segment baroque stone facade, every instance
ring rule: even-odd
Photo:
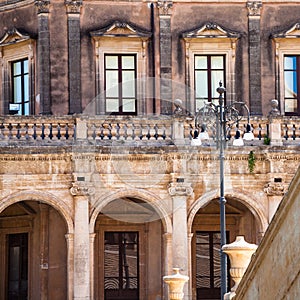
[[[300,11],[298,2],[224,1],[205,3],[201,1],[33,1],[20,1],[0,1],[0,269],[0,299],[11,299],[16,296],[25,299],[134,299],[149,300],[168,299],[168,290],[162,279],[177,267],[190,278],[184,289],[185,299],[220,299],[219,250],[220,246],[219,169],[219,151],[212,130],[200,146],[192,146],[191,141],[195,136],[195,115],[204,99],[216,103],[218,95],[214,90],[221,78],[226,88],[225,102],[244,101],[250,107],[250,113],[228,130],[225,154],[225,184],[227,241],[232,242],[241,234],[248,242],[259,244],[299,165],[300,124],[297,104],[291,114],[289,98],[284,96],[284,57],[298,57],[299,51],[299,27],[295,21]],[[249,125],[254,140],[244,142],[244,147],[233,147],[234,136],[248,132]],[[203,72],[213,79],[206,87],[202,77]]]

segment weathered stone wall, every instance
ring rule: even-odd
[[[300,291],[299,287],[300,281],[299,272],[300,260],[299,256],[300,234],[299,225],[300,199],[300,175],[299,169],[290,186],[289,191],[283,199],[275,215],[243,278],[236,292],[235,300],[246,299],[298,299],[300,296]]]

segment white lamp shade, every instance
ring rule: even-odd
[[[254,134],[251,132],[246,132],[243,137],[243,139],[249,141],[254,139]]]

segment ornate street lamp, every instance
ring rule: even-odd
[[[218,104],[211,103],[205,103],[203,107],[198,111],[195,117],[195,127],[201,131],[203,137],[208,137],[207,130],[212,130],[219,151],[220,169],[220,222],[221,244],[220,254],[221,256],[221,299],[223,299],[224,295],[227,291],[227,267],[226,254],[222,251],[222,247],[226,244],[226,224],[225,205],[226,201],[224,191],[224,163],[225,157],[224,153],[226,142],[230,138],[229,134],[231,129],[235,124],[238,129],[238,124],[244,115],[244,111],[246,111],[248,119],[248,123],[246,129],[246,134],[245,138],[248,140],[253,138],[249,121],[249,110],[244,102],[233,102],[229,105],[225,105],[223,96],[225,89],[220,81],[217,91],[219,94],[219,99]],[[236,139],[240,138],[240,133],[237,133]],[[198,135],[201,139],[201,134]]]

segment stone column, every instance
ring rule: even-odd
[[[260,14],[262,6],[262,2],[260,1],[252,0],[247,2],[248,14],[248,20],[249,58],[249,91],[250,111],[252,115],[262,115],[261,87],[261,52],[260,29]]]
[[[50,79],[50,43],[49,20],[49,12],[50,0],[36,0],[35,3],[38,9],[38,38],[37,61],[37,69],[38,87],[39,109],[40,114],[45,114],[43,115],[51,114],[51,110]]]
[[[87,182],[74,182],[72,187],[70,191],[73,196],[74,200],[75,215],[74,216],[74,299],[87,300],[91,299],[90,294],[90,246],[89,223],[89,196],[94,193],[94,188]]]
[[[160,34],[159,38],[160,42],[160,99],[161,114],[169,115],[172,114],[172,59],[171,22],[171,11],[173,4],[172,0],[158,0],[157,5],[159,9],[159,16]]]
[[[69,97],[69,114],[80,113],[82,112],[81,99],[81,52],[80,29],[80,10],[82,5],[82,1],[72,0],[66,0],[65,3],[67,9],[68,23],[68,59]]]
[[[173,236],[172,240],[173,250],[173,266],[181,269],[183,274],[188,275],[189,261],[188,262],[189,254],[188,236],[187,223],[187,200],[188,196],[192,195],[193,190],[190,185],[183,182],[177,182],[169,184],[169,193],[173,200]],[[187,284],[184,288],[184,299],[189,299],[188,287]]]

